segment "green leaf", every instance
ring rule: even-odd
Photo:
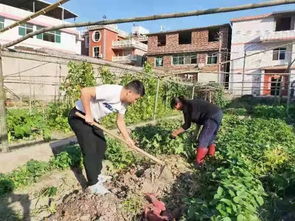
[[[247,220],[245,216],[241,214],[240,213],[237,217],[237,221],[246,221]]]

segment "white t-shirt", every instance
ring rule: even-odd
[[[120,100],[120,95],[123,88],[123,86],[118,85],[114,85],[106,84],[99,86],[95,87],[96,94],[96,98],[91,100],[90,103],[90,107],[92,115],[93,118],[97,121],[98,121],[105,116],[111,113],[116,112],[121,114],[125,114],[126,110],[126,104],[122,103]],[[81,111],[85,113],[83,105],[81,100],[76,101],[76,108],[80,111]]]

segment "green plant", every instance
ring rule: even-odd
[[[125,168],[125,167],[130,165],[138,161],[138,160],[131,152],[126,149],[128,147],[123,147],[122,144],[117,141],[113,139],[107,138],[107,145],[108,147],[106,153],[106,159],[110,160],[116,168],[121,169]]]
[[[221,107],[225,107],[229,102],[227,98],[226,100],[224,89],[220,84],[216,83],[209,83],[205,85],[198,85],[198,83],[195,87],[195,92],[194,96],[205,100],[211,100],[211,102]]]
[[[209,218],[212,220],[261,220],[260,214],[262,210],[265,216],[270,217],[269,211],[278,210],[278,208],[271,208],[265,209],[265,198],[274,201],[273,196],[279,194],[285,196],[280,191],[290,185],[294,176],[291,175],[290,170],[294,164],[294,153],[290,153],[294,150],[295,144],[295,136],[292,127],[288,126],[284,121],[275,119],[271,121],[257,118],[246,118],[242,120],[233,115],[225,115],[222,127],[218,137],[218,153],[215,160],[211,160],[205,170],[201,171],[200,177],[201,191],[199,196],[200,200],[192,198],[187,199],[188,210],[187,215],[187,220],[203,220]]]
[[[149,152],[155,154],[181,154],[185,156],[190,159],[191,159],[194,151],[195,145],[192,131],[188,132],[181,135],[176,139],[171,139],[170,136],[172,130],[180,126],[181,122],[177,120],[173,122],[171,121],[163,121],[157,125],[153,126],[150,125],[136,128],[133,132],[133,135],[138,142],[139,142],[139,146],[143,148]]]
[[[141,196],[135,195],[131,195],[133,196],[130,196],[122,202],[123,208],[123,209],[130,217],[134,217],[140,213],[143,207],[144,203]]]
[[[186,95],[186,87],[177,83],[171,82],[168,83],[164,81],[160,80],[159,88],[158,93],[158,100],[156,112],[154,114],[155,108],[155,103],[157,94],[157,90],[158,78],[156,74],[152,72],[151,66],[146,63],[143,73],[139,74],[133,74],[125,73],[124,75],[118,76],[116,81],[115,75],[109,72],[107,68],[103,68],[101,71],[102,81],[104,83],[117,83],[121,85],[125,85],[131,81],[137,79],[141,80],[145,87],[146,91],[146,95],[134,104],[129,107],[125,119],[127,124],[136,123],[142,121],[146,121],[152,119],[156,113],[157,117],[174,114],[172,109],[171,111],[170,105],[170,101],[172,97],[180,95]],[[103,119],[103,124],[109,127],[113,127],[115,124],[115,119],[114,115],[110,115]]]
[[[74,102],[79,99],[80,95],[80,90],[85,87],[88,87],[93,86],[96,84],[96,80],[94,74],[93,68],[91,64],[84,62],[80,63],[70,62],[68,64],[68,74],[64,81],[61,85],[60,89],[63,91],[64,95],[65,105],[72,107],[74,106]]]
[[[28,161],[24,166],[22,166],[7,174],[0,174],[0,196],[10,192],[16,188],[29,185],[30,184],[38,182],[39,178],[42,176],[55,169],[65,169],[71,166],[80,166],[81,162],[81,156],[80,149],[76,146],[70,146],[66,148],[65,152],[62,152],[55,157],[51,158],[50,162],[45,162],[33,160]]]
[[[7,120],[9,141],[13,140],[24,139],[31,139],[41,135],[47,137],[51,135],[48,132],[48,125],[46,125],[45,120],[43,115],[40,111],[36,110],[32,111],[32,113],[29,112],[28,109],[8,109]]]
[[[43,188],[40,193],[40,196],[51,197],[55,196],[56,195],[58,190],[57,187],[53,186],[48,186],[50,187]]]

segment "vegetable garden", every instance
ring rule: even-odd
[[[119,77],[115,76],[105,68],[101,68],[100,82],[124,84],[137,77],[143,81],[147,90],[146,96],[128,110],[126,118],[127,125],[167,116],[174,116],[174,119],[158,121],[155,125],[149,124],[135,128],[131,133],[140,147],[150,153],[154,154],[166,163],[170,172],[166,173],[163,178],[156,179],[159,168],[127,149],[112,138],[107,137],[108,147],[106,158],[112,165],[113,169],[108,172],[114,176],[109,186],[112,192],[112,196],[92,197],[81,191],[75,191],[64,197],[63,201],[50,209],[46,215],[48,220],[84,220],[140,220],[146,202],[143,194],[148,191],[157,193],[159,199],[165,202],[171,219],[182,220],[246,220],[295,220],[295,136],[293,122],[295,116],[286,116],[286,106],[264,103],[263,99],[257,102],[252,98],[242,98],[235,101],[225,100],[223,89],[217,85],[212,101],[223,107],[225,115],[217,141],[217,153],[215,158],[207,160],[204,169],[195,169],[192,164],[195,152],[196,129],[192,128],[175,140],[169,138],[170,132],[181,124],[182,118],[169,108],[170,97],[183,94],[191,98],[192,88],[172,81],[161,81],[157,95],[158,77],[152,73],[151,67],[146,65],[144,73],[137,76],[127,74]],[[41,137],[46,140],[50,140],[52,130],[69,131],[66,115],[77,98],[81,87],[95,85],[96,79],[90,65],[85,63],[69,63],[69,74],[61,88],[64,94],[63,100],[48,105],[45,111],[36,106],[31,113],[24,109],[12,109],[8,111],[9,140],[13,141]],[[48,162],[32,161],[8,174],[0,174],[0,194],[3,199],[7,198],[11,192],[39,182],[41,178],[53,172],[75,167],[82,167],[79,145],[71,145]],[[0,213],[0,220],[23,220],[18,214]],[[57,185],[46,189],[48,198],[52,198],[58,190]],[[102,123],[111,129],[114,125],[114,117],[110,116]],[[203,97],[201,91],[196,89],[194,96]],[[153,116],[156,107],[157,115]],[[159,100],[155,106],[157,96]]]

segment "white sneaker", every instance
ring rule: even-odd
[[[94,194],[99,194],[103,195],[111,192],[105,187],[103,185],[101,182],[97,182],[97,183],[88,187],[89,191]]]
[[[112,177],[110,176],[99,174],[98,177],[98,181],[99,183],[103,183],[109,180],[111,180]]]

